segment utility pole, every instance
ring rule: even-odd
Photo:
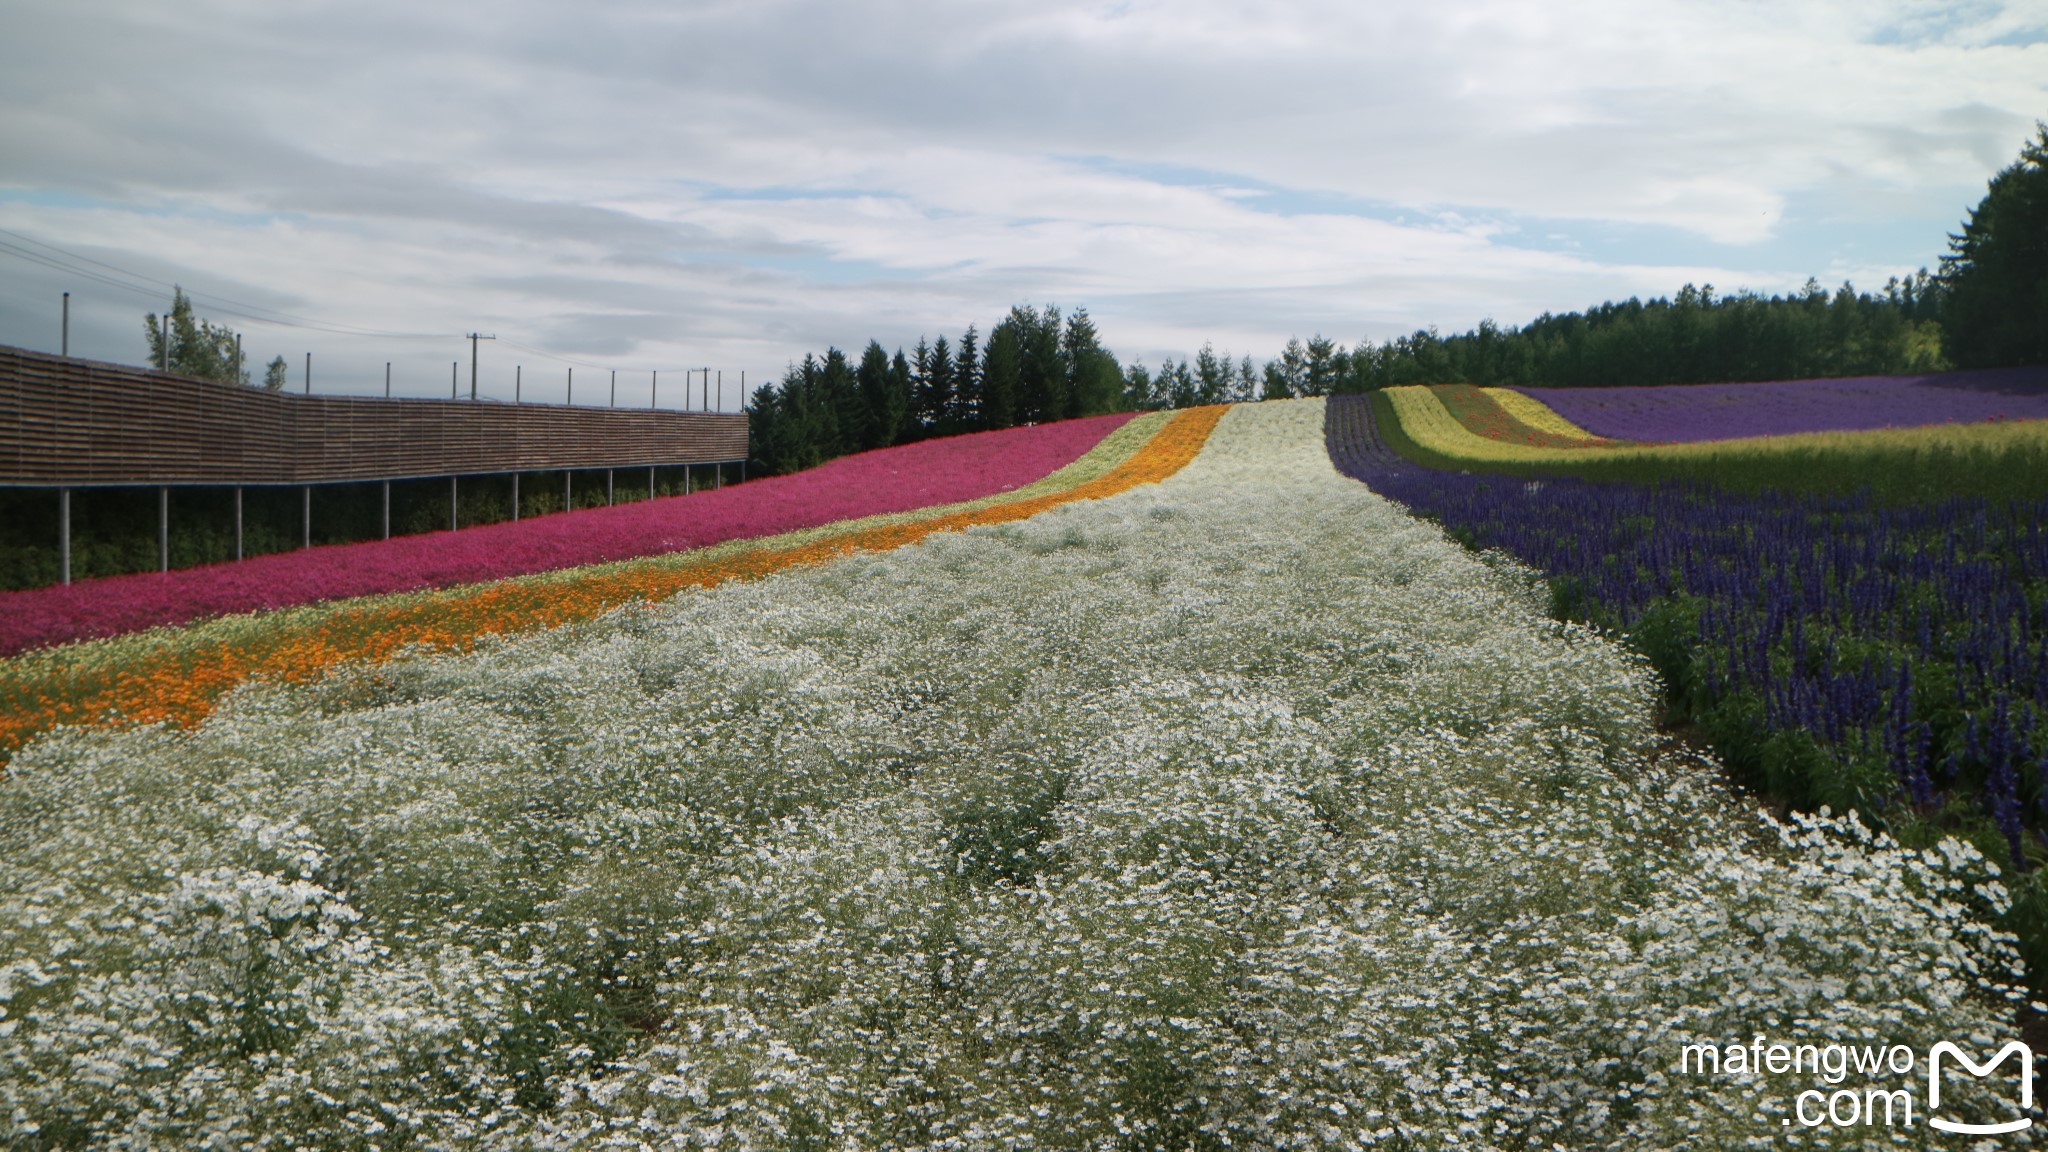
[[[387,362],[386,367],[385,392],[384,394],[387,399],[391,397],[391,362]]]
[[[616,407],[616,369],[610,371],[610,407]]]
[[[484,339],[496,340],[494,335],[486,336],[473,332],[467,336],[472,341],[472,374],[470,399],[474,402],[477,398],[477,357],[478,341]]]
[[[310,367],[311,353],[307,351],[305,362],[304,393],[310,396]]]
[[[62,297],[61,355],[68,357],[69,304],[71,294],[67,290]]]

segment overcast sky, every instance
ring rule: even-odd
[[[315,391],[381,391],[386,360],[401,394],[444,394],[454,360],[467,390],[468,331],[484,331],[483,391],[509,398],[517,364],[529,399],[559,399],[570,360],[584,400],[620,370],[622,401],[646,402],[654,369],[673,402],[687,366],[724,371],[728,401],[808,351],[985,328],[1015,302],[1086,306],[1126,362],[1216,348],[1268,357],[1291,335],[1380,340],[1430,324],[1450,331],[1700,283],[1781,292],[1812,277],[1869,288],[1938,259],[1951,232],[2048,111],[2048,1],[1934,3],[1899,0],[1437,0],[1433,3],[999,0],[643,3],[0,0],[0,230],[0,342],[56,351],[60,292],[73,292],[73,354],[140,363],[142,318],[179,282],[208,316],[244,331],[251,361],[312,356]],[[293,327],[251,319],[273,311],[311,323]]]

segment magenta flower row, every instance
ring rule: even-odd
[[[977,499],[1029,484],[1076,460],[1130,417],[1119,414],[926,441],[849,456],[801,473],[681,496],[371,542],[334,545],[164,573],[130,574],[24,591],[0,592],[0,657],[43,646],[232,614],[358,596],[446,587],[577,566],[694,549],[732,540],[757,538],[857,518]]]

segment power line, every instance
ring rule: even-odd
[[[0,234],[55,254],[55,258],[0,240],[0,251],[53,269],[152,298],[162,299],[164,289],[182,290],[182,286],[111,265],[2,228]],[[460,334],[392,332],[324,322],[206,292],[185,291],[189,299],[206,305],[209,311],[255,323],[319,331],[332,334],[391,339],[458,339]],[[123,282],[64,261],[74,261],[126,277],[141,284]]]
[[[209,312],[247,322],[355,337],[386,339],[467,339],[467,334],[392,332],[328,323],[208,293],[186,290],[178,285],[100,261],[0,227],[0,236],[11,237],[21,245],[0,238],[0,253],[55,271],[132,294],[143,299],[161,303],[167,290],[182,291],[196,304],[205,304]],[[501,345],[566,365],[605,370],[616,366],[565,356],[500,338]],[[657,371],[661,369],[627,369]]]

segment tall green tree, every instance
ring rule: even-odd
[[[856,375],[862,417],[858,445],[849,450],[861,451],[895,444],[904,429],[909,406],[907,361],[901,379],[895,371],[890,356],[877,341],[871,340],[864,350]]]
[[[1232,366],[1227,355],[1219,357],[1209,343],[1205,342],[1198,351],[1194,363],[1194,373],[1196,381],[1196,402],[1202,404],[1212,404],[1224,402],[1229,394],[1232,376]]]
[[[1026,354],[1027,326],[1017,320],[1023,309],[1013,309],[1012,313],[990,331],[982,357],[979,376],[979,396],[977,427],[985,429],[1007,428],[1018,424]]]
[[[1986,195],[1950,242],[1951,252],[1942,258],[1942,276],[1947,289],[1942,321],[1949,356],[1961,367],[1989,367],[2048,363],[2048,124],[2037,123],[2037,137],[2024,146],[2019,159],[1992,178]]]
[[[190,300],[175,284],[173,306],[165,316],[150,312],[144,320],[151,365],[173,373],[227,382],[249,384],[249,375],[239,361],[237,336],[233,331],[196,318]]]
[[[863,450],[872,435],[867,406],[860,390],[856,374],[843,351],[831,346],[818,370],[817,388],[822,394],[823,408],[830,414],[830,433],[821,437],[826,459]]]
[[[953,398],[948,432],[963,432],[982,426],[984,405],[983,386],[984,367],[977,328],[971,324],[961,336],[954,360],[953,381]]]
[[[1083,306],[1069,316],[1061,340],[1061,354],[1066,374],[1068,416],[1095,415],[1121,410],[1122,375],[1114,356],[1101,345],[1098,331]]]
[[[1037,423],[1065,418],[1070,415],[1066,365],[1061,353],[1061,317],[1057,307],[1048,305],[1041,311],[1017,305],[990,335],[990,352],[992,356],[999,332],[1006,328],[1014,335],[1018,348],[1013,423]]]

